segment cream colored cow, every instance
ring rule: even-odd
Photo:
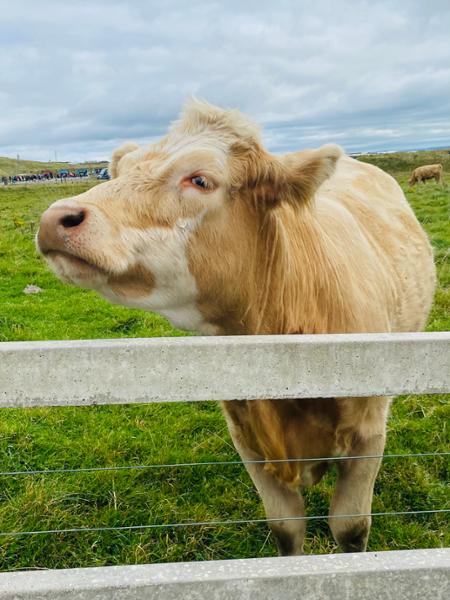
[[[114,153],[111,168],[113,179],[74,197],[55,202],[43,215],[36,243],[52,269],[65,282],[93,289],[112,302],[163,314],[176,326],[208,335],[417,331],[423,328],[432,302],[435,276],[431,247],[396,181],[378,168],[351,159],[334,145],[274,157],[263,148],[258,128],[237,111],[227,111],[193,100],[163,140],[144,149],[129,144]],[[300,488],[318,481],[331,463],[321,457],[383,454],[389,398],[361,398],[228,402],[222,405],[235,446],[243,459],[265,459],[268,463],[246,465],[264,503],[268,518],[280,520],[270,524],[282,555],[302,552],[305,522],[281,519],[305,514]],[[337,461],[338,477],[329,515],[370,514],[373,488],[380,462],[376,459]],[[332,533],[344,552],[366,549],[371,517],[330,518]],[[299,457],[315,458],[312,462],[270,462]]]
[[[443,168],[441,164],[433,164],[429,165],[425,165],[415,168],[411,174],[409,181],[409,185],[412,186],[418,183],[425,183],[425,181],[430,179],[434,179],[436,183],[441,183],[443,182],[442,178]]]

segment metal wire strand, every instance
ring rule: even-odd
[[[401,511],[370,513],[330,515],[322,515],[270,518],[229,520],[218,520],[199,522],[192,522],[161,524],[136,525],[109,527],[90,527],[26,531],[14,531],[10,532],[0,531],[0,537],[15,537],[48,534],[75,533],[95,532],[118,531],[130,531],[189,527],[198,526],[223,526],[267,523],[285,521],[305,521],[364,517],[399,516],[450,513],[450,509],[433,509],[431,510]]]
[[[266,460],[241,460],[176,463],[148,464],[102,467],[66,468],[39,470],[7,471],[0,471],[0,476],[42,475],[47,475],[67,473],[83,473],[150,469],[207,466],[228,466],[246,464],[265,464],[297,462],[338,461],[348,460],[406,458],[437,457],[445,457],[450,456],[450,452],[426,452],[424,453],[386,454],[347,456],[321,457],[309,458],[297,458]]]

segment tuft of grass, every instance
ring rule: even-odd
[[[226,466],[172,467],[65,474],[0,476],[0,532],[132,525],[264,518],[263,510],[255,489],[242,464]],[[0,410],[0,472],[11,471],[233,460],[238,459],[217,403],[108,406]],[[0,191],[1,228],[0,247],[0,341],[183,335],[159,316],[107,304],[94,293],[62,285],[47,269],[34,250],[34,237],[40,213],[55,199],[83,191],[93,183],[10,188]],[[141,530],[0,536],[0,569],[53,568],[269,556],[277,551],[264,523]],[[443,457],[385,459],[375,487],[374,512],[449,508],[449,460]],[[450,410],[449,395],[400,397],[395,400],[390,418],[386,453],[448,452],[450,436]],[[409,189],[406,183],[409,173],[390,165],[431,239],[436,255],[439,284],[428,330],[448,330],[450,325],[448,188],[432,183]],[[439,547],[450,545],[449,517],[442,514],[424,516],[374,517],[369,550]],[[325,520],[310,522],[305,547],[307,554],[337,551]],[[305,492],[309,515],[327,515],[335,475],[330,473],[320,485]],[[37,295],[25,295],[22,290],[31,283],[44,290]]]

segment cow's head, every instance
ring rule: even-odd
[[[273,214],[284,207],[295,213],[308,205],[319,185],[331,175],[341,151],[335,145],[277,157],[269,154],[262,145],[258,128],[239,112],[222,110],[195,99],[188,104],[181,118],[161,141],[145,148],[127,143],[114,153],[110,167],[112,179],[77,196],[56,202],[43,214],[36,243],[52,269],[63,281],[96,290],[110,301],[159,312],[180,327],[210,333],[227,330],[224,321],[243,323],[250,304],[255,302],[261,282],[258,275],[262,255],[275,240],[264,235],[265,225]]]

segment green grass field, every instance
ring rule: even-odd
[[[241,464],[224,467],[202,466],[70,474],[0,476],[0,569],[51,568],[268,556],[277,554],[266,525],[208,526],[126,532],[91,532],[9,537],[2,532],[218,520],[263,518],[263,511],[253,485]],[[232,460],[237,458],[218,406],[212,402],[195,404],[0,410],[0,471]],[[54,200],[84,190],[90,183],[0,189],[0,341],[183,335],[158,316],[109,305],[91,292],[61,285],[36,255],[33,239],[41,211]],[[449,460],[444,457],[385,459],[376,486],[373,512],[450,508],[449,479]],[[405,157],[376,155],[373,159],[396,176],[433,242],[439,273],[439,286],[428,330],[450,330],[450,261],[449,188],[430,183],[408,190],[406,182],[410,170],[404,167]],[[448,452],[450,437],[450,396],[410,396],[396,399],[389,422],[387,453]],[[450,532],[448,515],[411,517],[374,517],[369,550],[388,550],[450,546]],[[306,553],[336,552],[326,521],[312,521],[308,528]],[[306,493],[308,515],[326,515],[333,482],[332,473],[317,487]],[[37,295],[25,295],[22,290],[31,283],[44,290]]]

